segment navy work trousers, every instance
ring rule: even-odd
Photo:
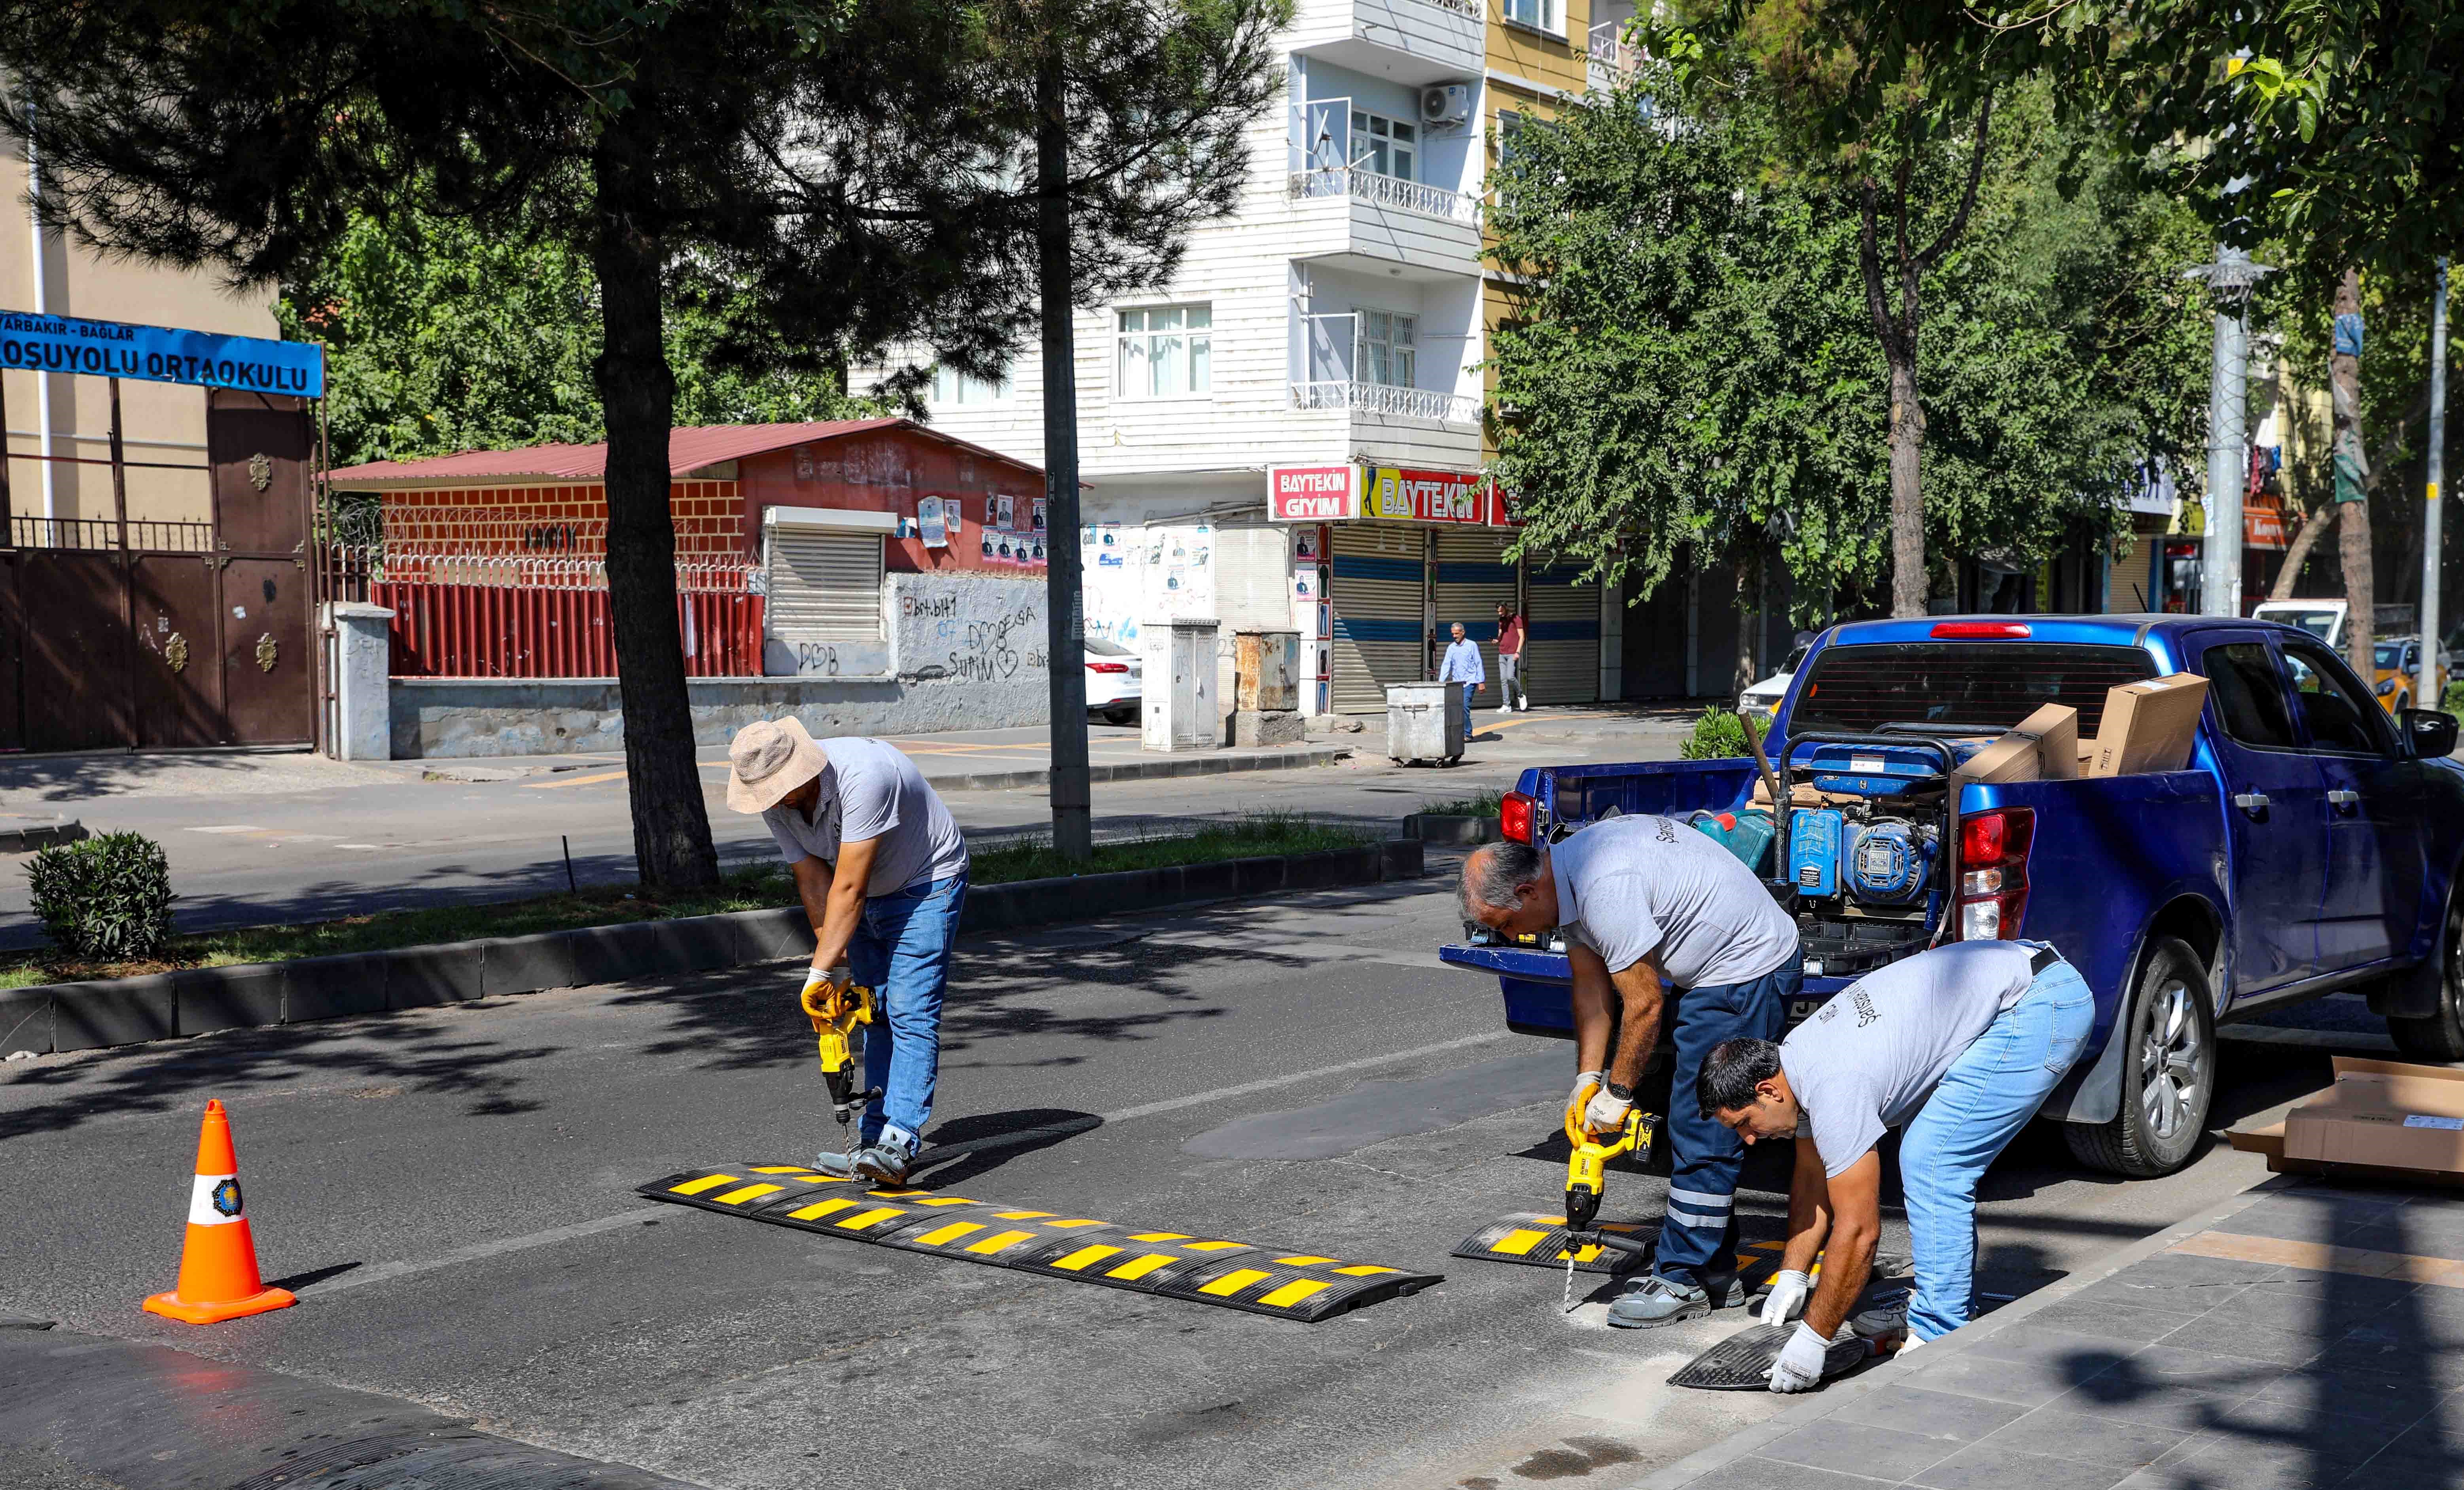
[[[1749,982],[1685,989],[1674,1000],[1675,1076],[1667,1117],[1672,1168],[1665,1215],[1653,1266],[1653,1272],[1701,1280],[1700,1274],[1734,1272],[1737,1235],[1732,1200],[1744,1162],[1745,1144],[1715,1118],[1702,1115],[1695,1095],[1699,1070],[1711,1049],[1726,1039],[1747,1037],[1776,1040],[1782,1033],[1789,1002],[1802,993],[1802,964],[1793,956],[1781,967]]]

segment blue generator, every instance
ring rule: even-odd
[[[1828,897],[1837,894],[1844,828],[1843,812],[1830,808],[1798,808],[1791,812],[1788,871],[1790,882],[1802,896]]]
[[[1848,856],[1847,878],[1850,893],[1861,903],[1901,906],[1918,899],[1925,889],[1936,850],[1932,833],[1910,822],[1885,818],[1859,830]]]

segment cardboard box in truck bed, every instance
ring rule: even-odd
[[[2227,1135],[2235,1148],[2266,1154],[2271,1170],[2332,1171],[2414,1183],[2464,1186],[2464,1070],[2349,1056],[2333,1057],[2334,1084],[2292,1110],[2280,1123],[2233,1130]]]
[[[2083,775],[2101,777],[2179,770],[2188,766],[2209,683],[2200,675],[2182,673],[2109,688],[2102,720]]]

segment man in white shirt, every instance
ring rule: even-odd
[[[930,1114],[937,1073],[938,1030],[949,967],[968,885],[969,855],[954,820],[909,757],[880,741],[849,737],[818,744],[793,716],[746,725],[731,742],[728,806],[740,813],[760,812],[791,872],[817,939],[805,984],[850,981],[872,989],[889,1029],[869,1028],[865,1041],[865,1084],[882,1094],[866,1106],[859,1132],[862,1148],[852,1156],[824,1151],[814,1167],[825,1172],[903,1183]]]
[[[1672,1323],[1744,1302],[1745,1289],[1737,1278],[1734,1194],[1745,1150],[1736,1137],[1690,1102],[1700,1064],[1716,1044],[1742,1037],[1768,1040],[1781,1033],[1789,1001],[1802,989],[1802,954],[1794,922],[1753,873],[1714,839],[1673,818],[1632,814],[1591,824],[1542,852],[1512,841],[1483,847],[1467,858],[1462,876],[1465,913],[1494,931],[1522,935],[1560,927],[1567,935],[1579,1074],[1567,1110],[1593,1132],[1613,1130],[1623,1123],[1663,1022],[1663,999],[1674,996],[1675,1096],[1667,1119],[1673,1162],[1666,1212],[1650,1274],[1612,1304],[1608,1323],[1625,1328]]]
[[[1486,688],[1485,666],[1477,643],[1467,639],[1464,626],[1459,622],[1451,626],[1452,640],[1443,655],[1438,680],[1462,683],[1464,735],[1467,742],[1473,735],[1470,713],[1474,694]]]
[[[1746,1038],[1724,1041],[1705,1059],[1694,1093],[1701,1113],[1727,1126],[1745,1142],[1795,1136],[1788,1248],[1761,1317],[1780,1324],[1800,1305],[1805,1316],[1773,1367],[1772,1391],[1803,1391],[1819,1383],[1826,1345],[1845,1320],[1866,1280],[1880,1229],[1880,1140],[1888,1128],[1904,1125],[1900,1163],[1917,1277],[1908,1315],[1908,1342],[1919,1345],[1967,1323],[1972,1307],[1975,1195],[1980,1176],[2078,1060],[2094,1023],[2095,998],[2075,968],[2041,943],[1953,943],[1884,967],[1840,991],[1781,1042]],[[1809,1301],[1810,1271],[1818,1253],[1824,1260],[1821,1285]]]

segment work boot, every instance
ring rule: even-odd
[[[914,1138],[886,1132],[855,1155],[855,1168],[863,1174],[885,1184],[897,1185],[904,1184],[917,1146]]]
[[[855,1156],[842,1150],[823,1150],[811,1166],[814,1171],[837,1179],[853,1179],[859,1177]]]
[[[1608,1313],[1608,1323],[1620,1328],[1651,1328],[1706,1316],[1715,1309],[1740,1306],[1746,1301],[1747,1290],[1735,1275],[1712,1275],[1709,1289],[1678,1276],[1651,1274],[1613,1301]]]

